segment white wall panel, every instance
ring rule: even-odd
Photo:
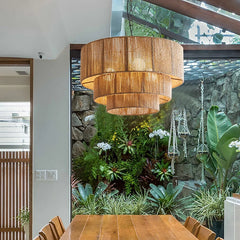
[[[33,171],[40,170],[57,170],[58,177],[57,181],[37,180],[33,175],[33,236],[35,236],[43,226],[47,224],[52,217],[59,215],[66,226],[69,224],[70,218],[70,141],[70,87],[69,70],[70,64],[69,47],[67,47],[56,60],[34,60],[33,94]]]

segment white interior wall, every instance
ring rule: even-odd
[[[54,216],[59,215],[66,226],[69,224],[70,218],[70,132],[70,83],[69,76],[70,60],[69,47],[66,47],[56,60],[34,60],[34,65],[33,70],[34,74],[33,81],[33,165],[33,236],[37,235],[40,229]],[[42,181],[36,180],[36,170],[58,170],[58,181]]]

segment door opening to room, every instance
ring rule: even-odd
[[[32,167],[31,154],[31,133],[32,129],[31,122],[31,84],[32,80],[31,67],[31,62],[26,61],[22,62],[19,60],[13,63],[7,61],[0,61],[0,184],[0,240],[19,240],[29,239],[29,233],[31,229],[31,178],[32,180],[31,171]]]

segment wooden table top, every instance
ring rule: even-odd
[[[170,215],[77,215],[73,220],[60,240],[197,240],[197,238],[193,235],[178,221],[174,217]]]

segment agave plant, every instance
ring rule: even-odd
[[[90,184],[86,184],[85,187],[81,184],[79,183],[77,186],[77,188],[72,189],[72,193],[74,197],[74,199],[80,203],[78,204],[84,204],[90,197],[94,197],[95,199],[99,198],[100,195],[106,190],[107,186],[107,184],[100,182],[97,187],[95,193],[93,193],[93,190]]]
[[[179,185],[174,187],[172,183],[168,183],[166,189],[162,186],[157,186],[153,184],[150,184],[150,189],[151,187],[150,194],[153,196],[148,198],[152,203],[153,207],[157,208],[157,214],[169,214],[177,216],[181,218],[182,219],[186,218],[185,217],[181,210],[182,204],[182,203],[181,199],[176,198],[181,192],[183,188],[183,185]]]
[[[103,192],[107,189],[108,185],[102,182],[100,182],[97,187],[94,193],[93,190],[90,184],[86,184],[85,187],[81,184],[79,183],[75,189],[72,189],[73,198],[75,199],[74,206],[74,214],[98,214],[101,210],[100,201],[102,200],[99,198],[103,198],[107,196],[109,196],[110,197],[118,193],[118,190],[113,191],[109,193],[105,193]]]

